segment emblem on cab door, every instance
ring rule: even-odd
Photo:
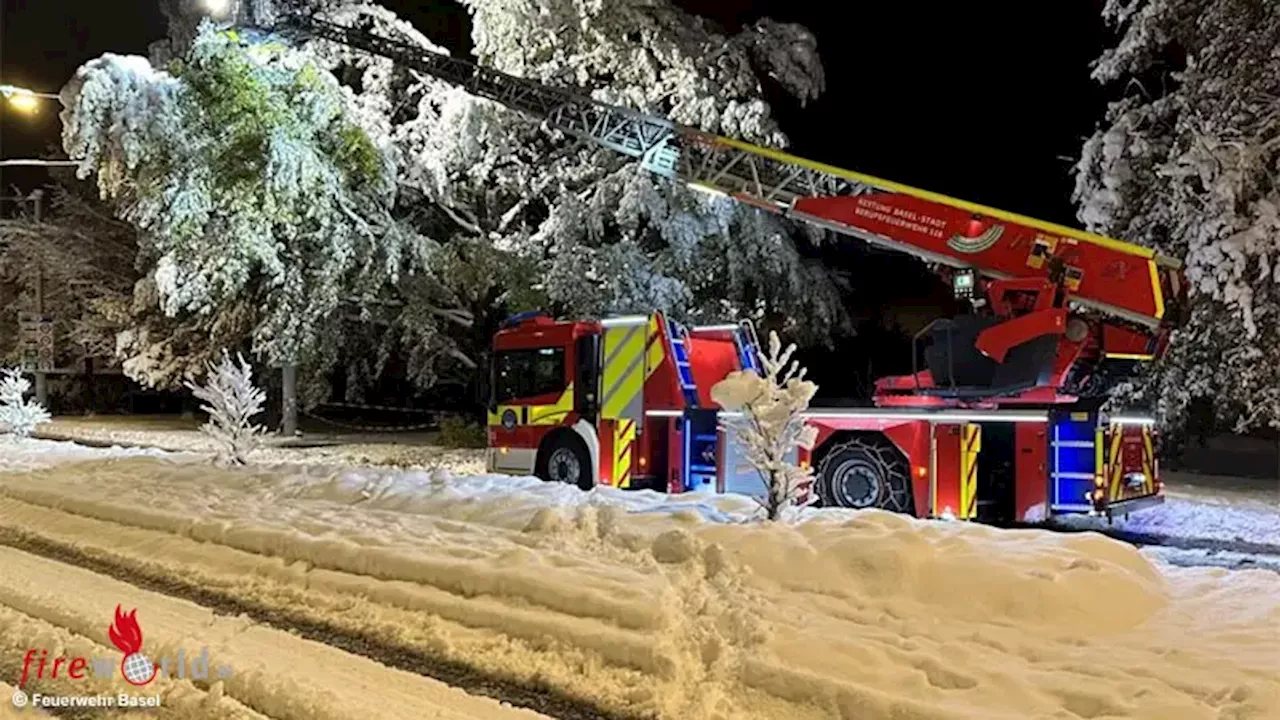
[[[501,423],[503,428],[509,431],[515,429],[517,422],[517,416],[513,409],[508,409],[503,412]]]

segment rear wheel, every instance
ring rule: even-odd
[[[583,490],[591,490],[594,485],[590,456],[584,444],[570,433],[560,433],[549,441],[547,445],[540,451],[535,469],[535,475],[544,481],[564,483],[574,485]]]
[[[817,468],[817,491],[824,506],[859,509],[876,508],[914,515],[914,507],[908,465],[904,456],[886,437],[875,435],[857,435],[838,443],[825,452]]]

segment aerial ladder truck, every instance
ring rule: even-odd
[[[823,504],[851,508],[882,508],[920,516],[990,521],[1033,521],[1063,513],[1125,514],[1163,501],[1151,420],[1109,415],[1099,410],[1107,391],[1142,362],[1158,359],[1186,311],[1186,285],[1180,262],[1147,248],[804,159],[593,100],[581,93],[537,83],[368,31],[303,15],[278,23],[275,32],[343,44],[437,78],[523,113],[555,130],[635,158],[652,173],[780,215],[922,259],[972,304],[973,313],[933,322],[914,339],[923,364],[910,375],[877,380],[873,408],[811,410],[805,419],[820,432],[812,451],[799,451],[795,461],[815,468],[815,491]],[[759,478],[741,468],[741,450],[723,428],[709,388],[733,371],[759,370],[759,343],[749,323],[687,328],[658,312],[637,316],[559,321],[537,311],[513,316],[495,336],[488,432],[490,470],[576,484],[585,489],[599,485],[667,491],[764,492]]]

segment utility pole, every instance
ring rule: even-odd
[[[42,259],[37,258],[36,265],[36,274],[34,291],[35,297],[35,310],[40,323],[44,323],[45,306],[44,301],[44,269]],[[35,375],[35,390],[36,400],[41,406],[48,407],[47,373],[37,364]],[[32,192],[31,198],[33,205],[33,221],[38,224],[42,222],[44,190],[38,188]]]
[[[297,374],[298,366],[291,362],[284,365],[282,371],[282,434],[287,438],[293,438],[298,432]]]

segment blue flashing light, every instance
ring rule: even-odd
[[[504,329],[518,326],[522,323],[537,317],[544,317],[549,315],[545,311],[539,310],[532,310],[514,314],[505,319],[502,323],[501,328]]]

